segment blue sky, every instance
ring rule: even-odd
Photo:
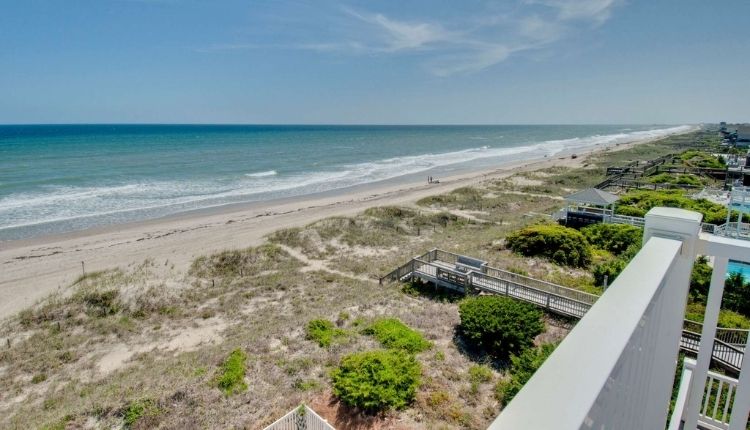
[[[0,123],[439,123],[685,123],[750,120],[750,0],[658,0],[370,1],[288,0],[228,1],[170,0],[0,0]]]

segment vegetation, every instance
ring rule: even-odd
[[[140,399],[128,403],[122,413],[124,428],[130,428],[140,421],[146,418],[158,415],[160,411],[153,399]]]
[[[320,347],[328,347],[345,339],[347,335],[347,331],[335,327],[331,321],[323,319],[315,319],[308,322],[306,330],[306,335],[307,339],[316,341]]]
[[[750,329],[750,317],[727,309],[721,309],[719,314],[718,325],[720,327],[727,328]],[[705,304],[697,301],[692,301],[687,305],[685,319],[698,322],[702,322],[704,317],[705,309]]]
[[[623,258],[615,258],[595,265],[593,266],[592,273],[594,277],[595,285],[600,286],[604,286],[605,279],[607,280],[607,284],[611,285],[618,275],[623,271],[629,262]]]
[[[676,175],[668,173],[663,173],[655,175],[648,178],[648,182],[652,183],[663,184],[667,184],[686,185],[698,187],[702,186],[705,183],[698,176],[690,174],[678,174]]]
[[[750,283],[746,282],[742,273],[736,272],[730,274],[727,278],[725,284],[725,288],[722,305],[726,309],[734,311],[747,316],[750,316]]]
[[[577,230],[554,224],[537,224],[522,229],[511,234],[506,237],[506,245],[515,252],[528,256],[543,256],[558,264],[576,267],[586,267],[591,261],[591,248],[583,234]]]
[[[533,339],[544,330],[544,324],[542,318],[542,312],[533,305],[502,296],[479,296],[466,299],[459,304],[460,328],[462,333],[468,342],[476,347],[480,348],[501,359],[520,352],[533,344]]]
[[[279,247],[271,244],[267,244],[258,247],[235,250],[228,250],[208,256],[199,257],[193,263],[190,270],[191,275],[203,278],[249,276],[256,275],[263,271],[282,269],[287,270],[299,266],[299,262]]]
[[[222,365],[219,374],[217,384],[220,389],[227,395],[239,393],[247,390],[247,385],[244,380],[246,372],[245,365],[247,358],[246,353],[240,349],[234,349],[230,354]]]
[[[695,167],[710,168],[716,168],[720,169],[726,167],[726,163],[723,157],[717,157],[705,152],[697,150],[688,150],[683,152],[680,157],[684,164]]]
[[[597,223],[580,229],[590,244],[600,249],[608,251],[615,255],[621,255],[630,249],[631,254],[633,251],[633,247],[640,248],[643,232],[641,228],[635,227],[630,225]]]
[[[678,190],[650,191],[651,190],[632,190],[621,197],[616,206],[616,213],[626,215],[643,217],[652,208],[658,206],[674,207],[696,211],[704,215],[703,222],[717,224],[722,224],[726,221],[727,209],[722,205],[711,202],[705,199],[693,199],[685,195],[684,191]],[[735,211],[732,218],[736,220],[737,215]]]
[[[474,365],[469,368],[469,378],[472,383],[477,384],[482,383],[486,383],[491,381],[493,376],[492,371],[487,365]]]
[[[347,355],[343,358],[339,367],[332,372],[333,393],[342,401],[348,405],[370,412],[375,412],[390,409],[402,409],[411,403],[414,399],[416,391],[420,384],[421,366],[412,355],[400,350],[377,350]]]
[[[417,353],[430,348],[433,345],[428,341],[418,332],[412,329],[397,319],[393,318],[384,318],[376,321],[363,332],[373,336],[385,347],[391,349],[399,349],[411,353]]]
[[[522,352],[518,355],[511,355],[510,379],[499,381],[495,388],[495,394],[497,398],[503,405],[507,405],[528,381],[554,350],[556,346],[555,344],[545,344],[540,347],[527,349]]]
[[[700,256],[695,262],[693,266],[690,283],[690,294],[692,299],[702,302],[706,301],[707,296],[710,286],[712,270],[708,263],[708,259],[704,256]]]

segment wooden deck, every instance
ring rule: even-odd
[[[599,297],[598,296],[492,267],[485,264],[472,268],[456,263],[463,259],[476,260],[438,249],[434,249],[424,254],[416,257],[380,279],[380,283],[391,282],[402,282],[418,279],[452,290],[468,294],[476,293],[497,294],[534,304],[552,313],[567,317],[582,318]],[[713,358],[715,363],[733,372],[739,372],[742,363],[744,347],[748,340],[748,330],[719,329],[714,344]],[[685,321],[680,347],[688,353],[697,353],[700,340],[699,322]]]

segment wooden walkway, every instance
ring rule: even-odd
[[[475,293],[479,292],[503,295],[534,304],[552,313],[568,317],[582,318],[599,296],[491,267],[475,259],[437,249],[434,249],[411,260],[380,279],[380,283],[391,282],[401,282],[418,279],[463,293]],[[748,340],[748,330],[720,329],[714,343],[713,360],[718,364],[730,371],[739,372],[742,363],[744,347]],[[700,341],[701,323],[686,321],[683,328],[683,332],[680,347],[687,352],[697,353]]]

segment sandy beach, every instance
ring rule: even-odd
[[[583,165],[591,154],[606,150],[622,150],[654,139],[643,140],[614,146],[601,145],[572,159],[570,154],[562,153],[554,157],[523,161],[473,173],[441,178],[439,184],[409,183],[397,185],[374,185],[358,190],[324,197],[316,196],[218,208],[213,210],[148,221],[94,229],[61,235],[0,243],[0,319],[6,318],[29,306],[58,289],[66,287],[85,271],[89,272],[138,264],[150,257],[163,266],[173,266],[176,271],[186,270],[194,258],[223,249],[239,248],[258,245],[266,235],[280,228],[306,225],[319,219],[337,215],[351,215],[373,206],[396,205],[407,205],[423,197],[441,193],[487,180],[507,177],[521,171],[556,166],[574,167]]]

